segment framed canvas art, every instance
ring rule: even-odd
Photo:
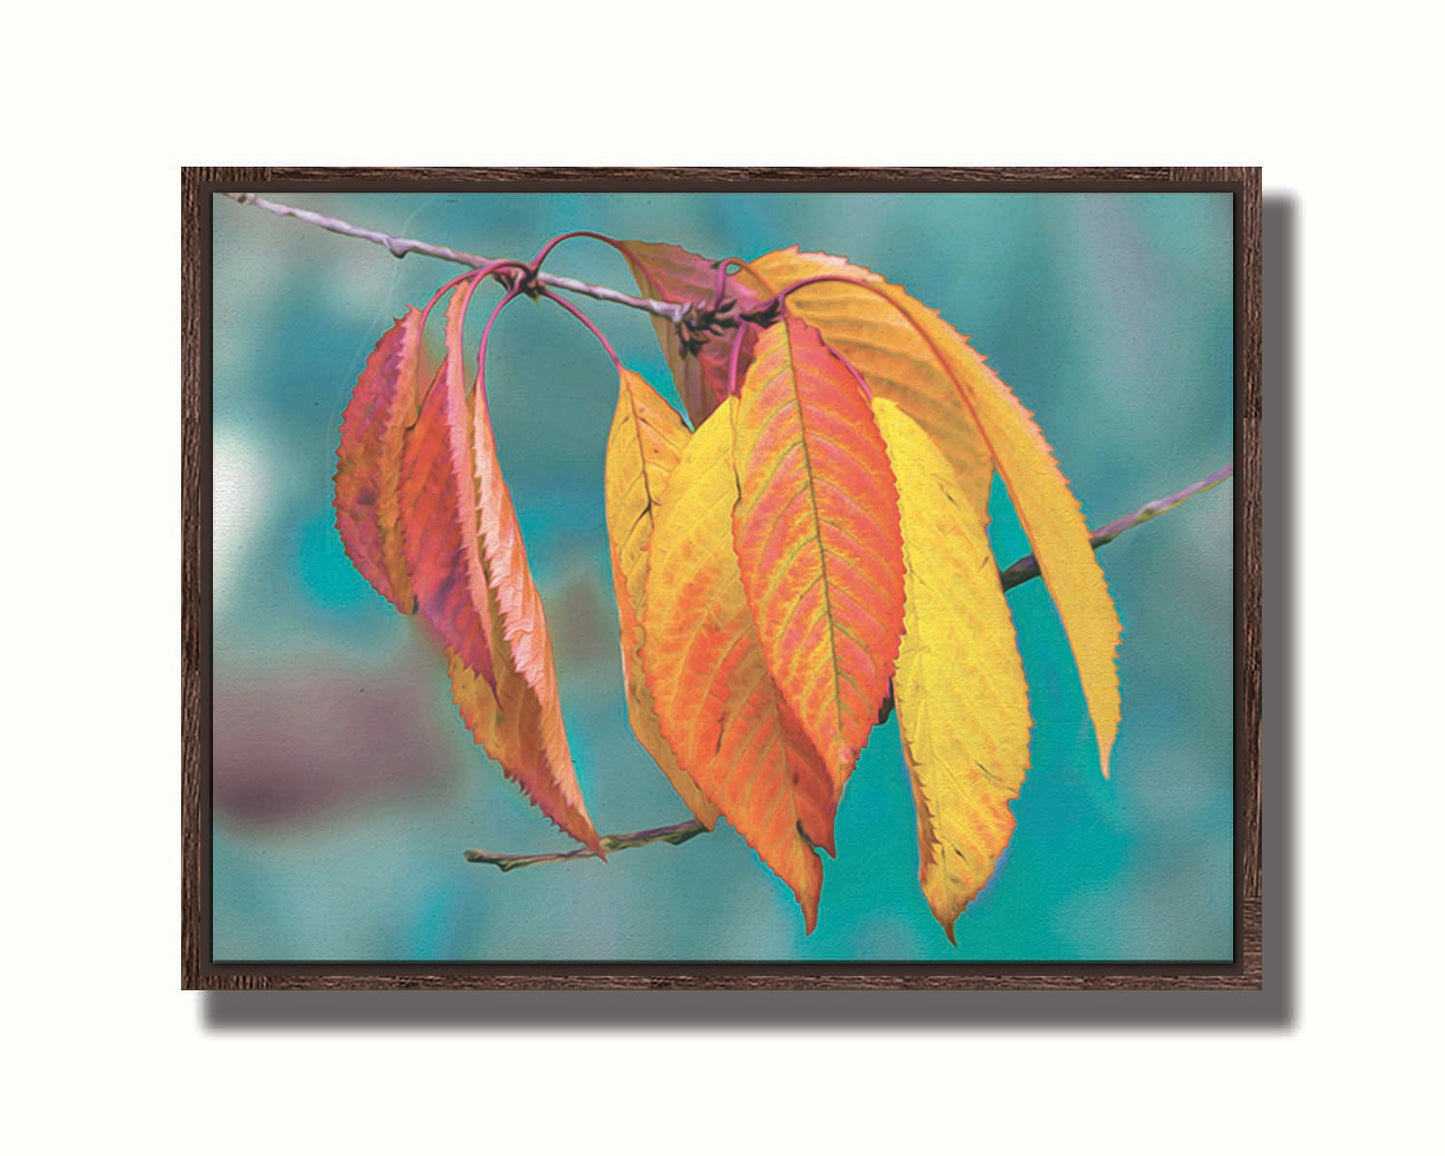
[[[188,987],[1052,987],[1259,988],[1261,973],[1259,847],[1260,170],[1254,169],[914,170],[184,170],[184,985]]]

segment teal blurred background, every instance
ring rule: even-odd
[[[214,206],[214,955],[217,960],[1215,960],[1232,956],[1232,482],[1123,538],[1099,554],[1123,619],[1123,727],[1106,783],[1065,638],[1041,582],[1010,593],[1035,714],[1032,767],[1015,811],[1019,827],[991,883],[959,921],[953,949],[920,896],[912,801],[893,723],[876,729],[843,799],[816,932],[806,937],[793,898],[728,827],[691,842],[504,874],[462,860],[466,847],[527,853],[569,846],[471,742],[450,701],[444,664],[415,622],[396,615],[349,565],[334,529],[330,490],[339,423],[349,390],[377,337],[407,303],[421,304],[456,267],[323,232],[218,198]],[[295,194],[274,197],[388,232],[494,256],[530,257],[549,236],[579,227],[744,259],[789,244],[841,254],[898,282],[962,329],[1038,417],[1094,526],[1214,471],[1232,458],[1232,208],[1229,196],[1186,194]],[[556,307],[522,301],[494,330],[488,378],[499,445],[552,627],[569,735],[590,812],[602,832],[680,821],[687,812],[629,731],[622,692],[600,481],[616,378],[597,342]],[[631,367],[674,397],[648,318],[632,310],[577,299]],[[623,261],[600,244],[578,239],[557,250],[548,271],[631,289]],[[1029,551],[1003,494],[995,492],[993,542],[1004,565]]]

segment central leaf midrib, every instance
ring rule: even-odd
[[[808,484],[808,494],[813,516],[814,536],[818,546],[823,601],[827,624],[827,634],[834,688],[833,703],[835,719],[840,735],[843,729],[841,702],[841,690],[828,569],[822,538],[822,522],[817,503],[816,484],[808,441],[802,394],[798,387],[798,370],[794,353],[791,327],[784,322],[783,333],[787,348],[790,386],[793,392],[801,438],[803,462]]]

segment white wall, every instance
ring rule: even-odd
[[[938,6],[652,5],[628,34],[620,6],[342,5],[325,14],[257,6],[117,6],[97,15],[33,6],[11,16],[5,209],[5,404],[7,746],[4,854],[9,941],[4,1017],[16,1151],[66,1152],[117,1144],[157,1151],[569,1150],[660,1147],[895,1152],[932,1140],[956,1151],[1216,1151],[1249,1132],[1244,1151],[1327,1142],[1391,1151],[1425,1131],[1441,1015],[1434,975],[1442,759],[1423,725],[1439,713],[1438,510],[1433,463],[1440,416],[1440,200],[1435,37],[1396,2],[1343,10],[1255,3]],[[1264,995],[658,996],[277,995],[211,1000],[179,991],[178,193],[180,164],[544,163],[1262,164],[1272,229],[1293,225],[1295,347],[1269,266],[1267,566],[1270,570],[1266,792],[1293,810],[1267,824],[1271,895],[1270,986]]]

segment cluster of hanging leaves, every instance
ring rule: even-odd
[[[983,887],[1013,833],[1012,809],[1028,767],[1031,722],[1025,676],[987,531],[987,500],[995,473],[1006,488],[1061,617],[1079,670],[1105,776],[1121,713],[1115,659],[1121,629],[1080,509],[1034,419],[959,332],[897,286],[840,258],[790,249],[723,265],[671,245],[608,241],[623,254],[643,295],[688,306],[682,321],[654,320],[686,419],[640,376],[618,364],[619,398],[607,445],[604,493],[631,727],[696,818],[710,829],[724,816],[796,895],[810,932],[817,919],[825,852],[834,855],[834,818],[869,732],[892,707],[915,794],[922,893],[951,940],[956,919]],[[486,397],[484,333],[475,373],[468,373],[461,332],[481,272],[448,285],[443,357],[434,365],[422,340],[429,310],[409,309],[378,342],[356,386],[342,426],[335,501],[342,543],[360,572],[401,612],[421,617],[446,651],[456,705],[474,737],[561,830],[601,854],[568,751],[546,621],[499,465]]]

